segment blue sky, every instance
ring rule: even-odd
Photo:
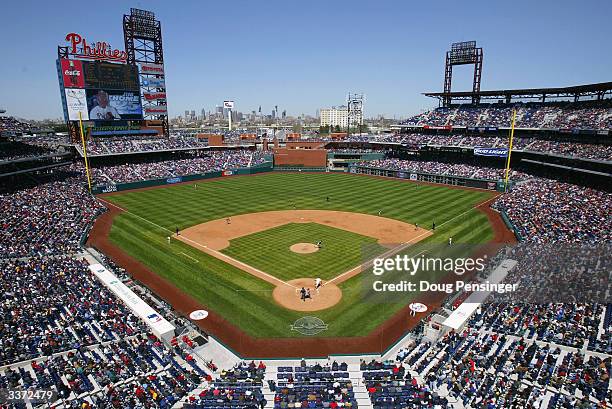
[[[269,113],[275,105],[293,115],[304,113],[313,115],[317,108],[342,104],[348,92],[362,92],[366,95],[365,115],[408,116],[435,105],[435,101],[419,95],[425,91],[440,91],[443,85],[444,53],[453,41],[476,40],[484,49],[482,89],[561,86],[612,80],[612,1],[436,1],[432,2],[390,1],[241,1],[113,1],[91,4],[60,0],[51,2],[15,1],[3,2],[0,29],[3,62],[0,66],[0,105],[12,115],[35,119],[61,117],[61,107],[55,67],[56,49],[68,32],[79,32],[90,41],[106,41],[123,50],[122,17],[132,6],[154,11],[162,23],[169,111],[172,117],[188,109],[209,110],[226,99],[234,99],[238,110],[248,112],[262,106],[262,110]],[[455,70],[453,90],[468,90],[471,86],[472,69],[466,66]]]

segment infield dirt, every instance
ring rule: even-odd
[[[406,243],[415,243],[431,235],[430,231],[411,224],[388,218],[366,214],[337,211],[313,210],[289,210],[287,211],[271,211],[245,214],[209,221],[183,230],[176,238],[211,255],[237,267],[246,272],[275,285],[272,296],[279,305],[289,309],[301,311],[316,311],[332,307],[342,299],[342,290],[336,285],[362,272],[361,266],[356,266],[325,283],[318,293],[314,291],[314,277],[307,277],[286,281],[281,280],[267,273],[219,252],[229,246],[231,240],[290,223],[317,223],[374,238],[382,245],[391,248]],[[312,298],[304,302],[299,298],[299,291],[303,286],[312,290]],[[296,243],[298,247],[303,246],[309,243]],[[291,251],[299,252],[297,248]]]

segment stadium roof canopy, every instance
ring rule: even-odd
[[[521,89],[481,91],[477,93],[470,91],[445,93],[443,92],[431,92],[423,93],[423,95],[441,100],[449,96],[454,101],[472,100],[473,95],[479,96],[481,100],[501,100],[507,104],[515,100],[534,99],[544,103],[547,98],[562,98],[573,97],[574,101],[576,102],[583,98],[602,100],[606,96],[612,96],[612,82],[599,83],[573,86],[568,87],[546,88],[537,88]]]

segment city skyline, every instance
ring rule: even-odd
[[[152,10],[162,22],[169,114],[174,118],[186,110],[217,105],[227,99],[235,99],[242,112],[249,113],[261,105],[263,112],[270,113],[276,104],[292,116],[314,115],[318,109],[344,104],[349,91],[366,94],[365,117],[406,117],[437,105],[437,101],[421,96],[421,92],[442,90],[445,52],[454,41],[475,40],[485,49],[482,89],[519,88],[561,86],[610,81],[612,59],[606,43],[612,32],[607,20],[612,8],[608,2],[573,3],[569,2],[517,2],[512,9],[487,2],[420,4],[410,4],[392,1],[379,5],[363,2],[315,2],[303,4],[233,2],[232,6],[186,2],[177,7],[158,1],[129,4],[114,3],[97,11],[94,19],[87,10],[73,9],[60,0],[58,6],[44,11],[36,1],[4,4],[5,23],[0,28],[0,33],[6,38],[18,38],[3,47],[5,60],[13,63],[0,65],[0,108],[7,109],[7,114],[30,119],[62,118],[62,110],[55,63],[57,47],[69,32],[80,32],[92,41],[107,41],[115,48],[124,49],[121,17],[131,6]],[[453,90],[468,90],[472,71],[460,67],[455,74]],[[576,29],[574,24],[581,21],[590,21]]]

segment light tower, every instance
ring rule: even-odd
[[[363,123],[363,104],[364,98],[363,94],[349,93],[347,100],[347,138],[350,134],[350,128],[351,124],[357,124],[359,128],[359,133],[361,134],[362,127]]]
[[[483,48],[476,46],[476,41],[457,42],[451,45],[451,50],[446,52],[443,106],[449,107],[452,101],[451,95],[453,66],[458,65],[474,65],[473,85],[472,94],[472,104],[478,104],[480,100],[479,96],[482,72],[483,56]]]
[[[131,8],[130,15],[123,15],[123,24],[125,48],[128,57],[127,64],[140,65],[141,97],[147,95],[151,99],[143,98],[144,119],[161,121],[165,134],[169,137],[169,130],[165,83],[163,46],[162,39],[161,24],[153,12],[139,9]]]

